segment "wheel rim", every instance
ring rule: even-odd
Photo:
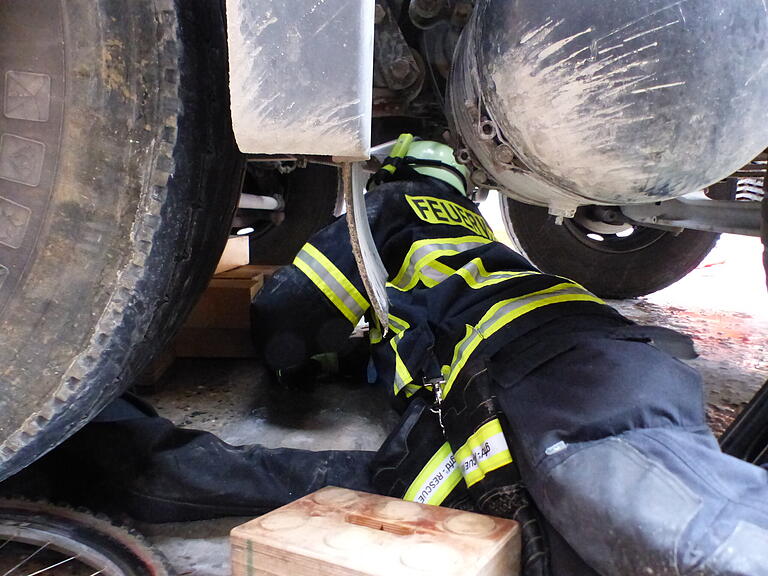
[[[162,562],[135,536],[106,522],[84,514],[40,504],[20,503],[0,503],[0,576],[165,576],[167,572]]]
[[[670,232],[625,223],[619,224],[608,223],[595,217],[592,207],[583,207],[578,209],[575,217],[564,222],[563,226],[577,240],[591,249],[606,253],[617,254],[636,252],[647,248],[663,239]]]
[[[0,570],[3,576],[36,576],[44,574],[56,574],[60,576],[76,576],[85,575],[92,576],[112,574],[125,574],[106,557],[93,550],[82,546],[73,541],[58,540],[43,543],[26,541],[32,535],[29,531],[27,536],[1,535],[0,538],[11,537],[0,545],[0,553],[4,554],[0,562]],[[43,539],[45,534],[41,533],[35,539]]]

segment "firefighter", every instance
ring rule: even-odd
[[[544,516],[543,530],[551,555],[551,567],[542,559],[544,548],[535,530],[527,539],[526,573],[625,575],[634,574],[768,575],[768,472],[722,454],[705,421],[700,375],[677,359],[695,356],[690,340],[666,329],[636,326],[577,283],[539,271],[496,239],[471,199],[467,169],[456,162],[449,146],[403,136],[371,184],[367,202],[373,237],[387,271],[390,303],[389,334],[382,334],[371,315],[371,352],[379,383],[389,389],[404,418],[372,462],[372,483],[380,493],[429,504],[472,508],[487,513],[536,520],[529,510],[529,495]],[[315,235],[289,266],[268,283],[252,306],[257,340],[273,370],[293,370],[313,355],[337,351],[356,325],[371,309],[354,259],[345,222],[340,220]]]
[[[519,519],[524,529],[524,575],[593,576],[680,574],[703,576],[768,576],[768,471],[722,454],[705,421],[699,374],[675,358],[692,356],[691,341],[667,329],[636,326],[588,291],[565,278],[544,274],[497,240],[470,198],[467,169],[456,163],[450,147],[404,136],[371,183],[368,204],[373,236],[389,275],[390,330],[384,334],[374,319],[352,254],[346,223],[341,219],[315,235],[293,262],[268,281],[252,305],[256,341],[270,367],[283,379],[308,374],[312,357],[346,350],[351,332],[367,314],[371,328],[371,355],[378,382],[389,389],[403,419],[377,453],[358,451],[315,452],[228,445],[210,433],[179,429],[132,396],[119,399],[75,436],[10,483],[23,490],[41,478],[52,478],[52,497],[107,509],[114,506],[146,521],[174,521],[258,514],[330,485],[380,493],[427,504],[449,506]]]

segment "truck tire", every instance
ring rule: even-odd
[[[240,185],[243,163],[233,139],[229,118],[225,28],[220,2],[207,0],[73,0],[5,0],[0,3],[0,217],[0,480],[10,476],[76,431],[129,385],[172,335],[209,278],[226,239]]]
[[[688,230],[678,234],[649,228],[635,227],[628,237],[607,233],[605,229],[598,234],[580,224],[579,216],[558,226],[545,208],[524,204],[502,196],[502,212],[506,228],[516,248],[544,272],[561,275],[578,282],[600,297],[619,299],[639,297],[668,287],[684,277],[703,261],[716,244],[720,234]]]
[[[721,437],[720,444],[723,452],[730,455],[758,465],[768,464],[768,381],[755,395]]]

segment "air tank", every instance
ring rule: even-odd
[[[768,0],[478,0],[475,12],[460,41],[449,86],[449,116],[460,143],[459,158],[473,166],[476,183],[498,186],[515,199],[549,207],[552,214],[569,215],[582,204],[621,205],[661,201],[701,189],[736,171],[768,146]]]

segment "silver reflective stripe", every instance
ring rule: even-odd
[[[505,272],[495,272],[489,273],[481,271],[476,260],[469,262],[462,267],[468,274],[471,281],[467,279],[470,286],[474,288],[480,288],[488,284],[492,284],[502,282],[514,278],[536,275],[541,273],[533,271]]]
[[[327,269],[303,249],[296,258],[305,264],[318,276],[319,276],[336,297],[340,301],[341,301],[354,316],[359,319],[365,314],[365,309],[361,307],[355,299]]]
[[[395,371],[394,394],[396,397],[410,382],[405,382],[398,372],[396,367]]]
[[[560,289],[550,292],[545,292],[529,296],[519,300],[514,300],[509,302],[501,307],[489,318],[480,323],[476,328],[482,336],[487,336],[495,332],[494,325],[503,320],[506,315],[513,315],[514,312],[526,307],[536,308],[536,304],[542,301],[549,300],[554,297],[592,295],[584,289],[573,284],[571,287]]]
[[[420,270],[426,263],[439,257],[437,254],[432,260],[427,259],[431,254],[439,252],[448,252],[452,254],[457,254],[465,252],[487,245],[490,241],[471,241],[463,243],[443,243],[437,242],[421,246],[412,253],[409,260],[407,269],[399,277],[394,285],[400,288],[404,288],[410,285]],[[427,262],[421,263],[426,258]]]
[[[432,280],[438,284],[448,279],[451,275],[442,272],[434,268],[428,264],[429,265],[424,266],[420,271],[421,276],[428,278]]]
[[[413,382],[413,378],[411,375],[402,359],[398,350],[398,345],[404,336],[404,332],[391,339],[391,346],[394,352],[395,365],[394,370],[395,374],[394,379],[394,393],[396,397],[401,392],[404,387]]]
[[[397,333],[401,333],[405,331],[411,327],[404,321],[390,314],[389,319],[390,323],[390,327]]]
[[[483,336],[473,327],[469,327],[470,332],[460,344],[456,350],[454,356],[454,361],[451,367],[451,376],[447,386],[448,391],[455,380],[455,375],[458,374],[460,365],[458,364],[463,360],[468,357],[471,352],[476,348],[479,342],[483,340]]]

